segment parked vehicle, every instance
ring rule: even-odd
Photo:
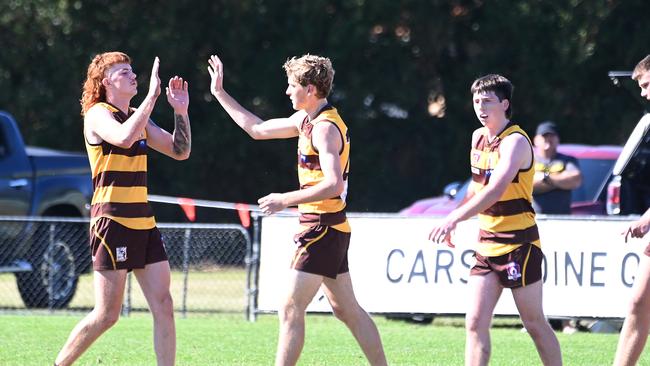
[[[613,168],[613,176],[607,188],[607,213],[611,215],[621,215],[642,214],[650,205],[650,114],[645,114],[640,120],[625,144],[621,153]]]
[[[0,111],[0,216],[40,216],[89,217],[92,188],[90,167],[85,154],[64,152],[41,148],[26,147],[14,118],[9,113]],[[15,221],[11,224],[8,220],[0,226],[0,273],[15,273],[20,294],[27,307],[65,307],[71,300],[76,290],[78,275],[89,268],[90,258],[86,240],[72,239],[61,231],[62,225],[55,229],[51,226],[33,222]]]
[[[583,175],[582,186],[572,191],[572,200],[571,209],[573,215],[605,215],[607,198],[606,189],[608,183],[611,179],[611,173],[614,165],[621,152],[623,147],[607,145],[597,146],[575,144],[559,144],[558,152],[575,157],[578,161]],[[410,216],[417,215],[427,215],[431,216],[447,214],[457,207],[465,196],[471,179],[461,182],[454,182],[447,185],[443,191],[443,195],[419,200],[399,212],[401,214]]]

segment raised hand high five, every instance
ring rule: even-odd
[[[208,71],[211,77],[210,92],[216,97],[219,92],[223,91],[223,65],[220,59],[216,55],[212,55],[208,61],[209,65],[208,67]]]
[[[174,77],[170,79],[166,90],[167,101],[174,110],[176,114],[187,114],[188,109],[189,105],[189,100],[188,83],[178,76],[174,76]]]
[[[149,86],[148,94],[156,98],[158,97],[161,91],[161,86],[160,88],[161,82],[158,74],[159,70],[160,61],[158,57],[155,57],[152,68]]]

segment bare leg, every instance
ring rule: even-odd
[[[642,255],[639,267],[636,274],[636,278],[633,287],[633,293],[628,313],[623,325],[619,338],[614,364],[618,366],[623,365],[635,365],[637,362],[644,348],[650,329],[650,257]]]
[[[498,276],[492,272],[485,275],[478,275],[470,276],[468,283],[471,290],[471,302],[466,315],[466,336],[465,359],[465,365],[487,365],[491,354],[490,328],[494,309],[503,289],[499,282]]]
[[[108,270],[106,271],[94,271],[95,304],[93,310],[76,325],[72,331],[63,347],[56,358],[56,364],[61,366],[70,365],[80,357],[97,338],[116,323],[119,318],[123,298],[126,279],[126,270],[120,270],[116,271]]]
[[[324,289],[336,317],[345,323],[355,337],[366,357],[371,365],[387,365],[386,359],[383,349],[379,333],[374,323],[370,317],[361,307],[358,303],[355,297],[349,272],[337,276],[338,279],[324,278]]]
[[[305,326],[305,314],[306,308],[313,298],[318,290],[323,280],[323,276],[292,270],[289,279],[288,292],[287,296],[278,312],[280,323],[280,330],[275,364],[277,366],[296,365],[304,344]]]
[[[544,365],[562,365],[562,359],[560,346],[556,336],[546,319],[543,312],[542,301],[542,291],[543,283],[541,280],[524,287],[520,287],[512,290],[514,299],[523,323],[534,342],[541,360]]]
[[[176,338],[173,307],[173,301],[170,292],[170,269],[168,261],[163,261],[147,265],[142,269],[134,270],[134,273],[141,287],[150,309],[153,316],[154,326],[154,347],[157,359],[157,365],[162,366],[167,366],[174,365],[175,361],[176,345]]]

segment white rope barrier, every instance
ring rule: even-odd
[[[244,210],[262,213],[262,210],[257,205],[242,203],[236,203],[220,201],[207,200],[168,196],[158,195],[150,195],[148,197],[149,201],[153,202],[173,204],[184,205],[191,205],[197,207],[215,208],[237,210]],[[276,215],[293,216],[299,215],[296,209],[286,209],[275,213]]]

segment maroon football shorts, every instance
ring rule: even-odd
[[[291,268],[304,272],[321,275],[334,279],[340,274],[349,272],[347,255],[351,233],[345,233],[324,225],[314,225],[295,235],[294,242],[298,245],[291,264]]]
[[[125,269],[129,270],[143,268],[148,264],[164,261],[168,259],[160,232],[157,227],[151,229],[139,230],[128,228],[109,218],[101,217],[96,221],[94,226],[90,228],[90,244],[93,266],[93,270],[112,270]]]
[[[516,288],[525,286],[539,281],[542,277],[542,265],[543,255],[541,249],[534,245],[529,243],[521,246],[513,251],[503,255],[494,257],[485,257],[475,252],[476,264],[470,269],[470,275],[485,275],[491,272],[495,272],[498,276],[501,285],[506,288]]]

